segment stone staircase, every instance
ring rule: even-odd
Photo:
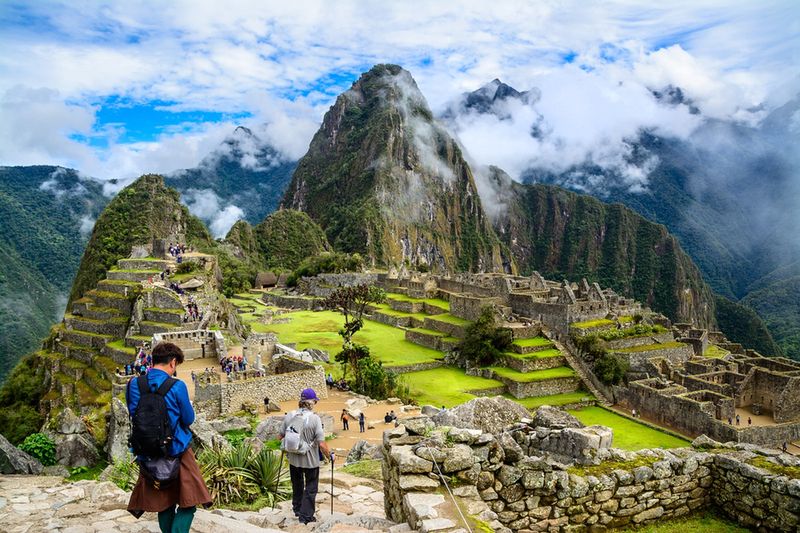
[[[573,351],[577,348],[571,343],[564,345],[554,340],[553,343],[562,353],[569,366],[573,369],[580,378],[583,385],[598,401],[601,405],[608,406],[614,404],[609,398],[595,383],[596,378],[582,358],[575,355]]]

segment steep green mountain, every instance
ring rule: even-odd
[[[145,175],[120,191],[104,210],[98,219],[82,257],[79,269],[70,293],[70,302],[80,298],[87,291],[95,287],[98,281],[104,278],[105,274],[118,260],[129,256],[132,246],[150,243],[154,238],[173,239],[184,235],[186,244],[197,247],[211,244],[211,238],[202,222],[190,214],[187,208],[180,203],[180,196],[178,192],[166,186],[162,177],[157,175]]]
[[[604,167],[587,160],[556,172],[534,159],[519,179],[526,183],[547,183],[593,195],[607,202],[620,202],[652,221],[665,225],[693,260],[712,289],[732,300],[753,306],[755,300],[775,301],[766,289],[755,299],[746,298],[751,286],[759,279],[777,279],[786,265],[798,259],[798,248],[792,236],[798,229],[796,206],[798,191],[797,180],[800,158],[794,148],[800,140],[793,118],[800,109],[800,97],[773,111],[757,127],[730,121],[702,118],[702,112],[679,88],[669,87],[661,91],[653,91],[653,97],[664,107],[683,107],[698,118],[700,126],[686,139],[666,137],[650,131],[640,131],[637,137],[624,140],[629,151],[623,156],[625,169],[638,169],[646,179],[645,187],[633,187],[619,166]],[[521,93],[497,80],[464,96],[450,106],[443,117],[455,131],[479,117],[502,123],[522,108],[535,121],[529,129],[519,134],[531,136],[533,142],[545,142],[549,134],[547,119],[536,110],[540,92],[536,89]],[[759,314],[766,319],[776,339],[800,335],[800,317],[778,312],[778,305],[759,305]],[[749,340],[771,353],[781,351],[762,332]],[[761,331],[764,327],[753,313],[738,308],[736,316],[756,321],[741,331]],[[775,286],[778,295],[785,293],[785,288]],[[719,323],[728,323],[723,315]]]
[[[769,329],[783,353],[796,359],[800,358],[800,328],[796,327],[800,315],[800,275],[794,275],[759,285],[751,289],[741,303],[751,308],[764,318]]]
[[[482,271],[504,268],[500,245],[483,210],[472,173],[457,144],[434,120],[426,102],[409,73],[396,65],[377,65],[358,79],[349,90],[340,95],[327,113],[306,154],[300,161],[282,202],[282,206],[307,212],[325,231],[329,241],[337,250],[361,253],[376,265],[419,264],[441,271],[471,270]]]
[[[622,294],[629,295],[676,320],[692,322],[710,327],[715,323],[713,293],[703,280],[699,271],[665,227],[651,222],[620,204],[606,204],[590,196],[577,194],[554,186],[517,184],[500,169],[491,168],[491,179],[494,184],[494,198],[505,206],[495,218],[495,228],[512,253],[523,274],[536,270],[554,279],[575,279],[583,277],[613,288]]]
[[[242,209],[244,219],[253,224],[259,223],[270,213],[276,210],[290,180],[297,163],[285,157],[247,128],[239,126],[220,144],[218,148],[206,156],[197,167],[178,171],[165,176],[166,184],[178,190],[184,199],[193,207],[204,198],[219,202],[220,207],[231,205]],[[201,209],[196,214],[207,223],[211,223],[216,213],[214,209]]]
[[[95,181],[81,178],[76,171],[52,166],[31,166],[27,167],[0,167],[0,266],[0,382],[21,357],[38,346],[52,323],[60,319],[71,283],[79,264],[80,256],[95,218],[109,200],[102,193],[102,187]]]
[[[288,209],[282,209],[271,214],[254,228],[245,221],[238,221],[227,235],[225,241],[235,247],[237,251],[236,256],[253,262],[261,269],[292,270],[298,267],[305,258],[317,255],[322,252],[332,250],[322,229],[306,213]]]

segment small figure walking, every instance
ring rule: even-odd
[[[730,425],[734,424],[733,423],[732,417],[728,417],[728,424]]]
[[[345,431],[349,430],[349,419],[347,414],[346,409],[343,409],[341,414],[340,419],[342,423],[343,430]]]
[[[784,441],[782,445],[782,450],[785,454],[787,451],[788,447],[787,442]]]
[[[635,408],[633,408],[631,412],[633,418],[635,418],[637,417],[637,413]]]
[[[365,432],[365,417],[363,412],[361,412],[359,416],[359,428],[361,433]]]
[[[264,403],[265,413],[269,414],[269,405],[270,401],[268,397],[265,397],[264,399]]]
[[[748,416],[748,426],[752,425],[752,420],[750,416]]]
[[[740,416],[738,413],[736,416],[736,424],[737,426],[740,425]]]

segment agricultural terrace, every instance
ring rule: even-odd
[[[368,319],[353,340],[369,347],[371,354],[388,368],[430,363],[442,365],[435,368],[402,373],[402,380],[412,397],[419,403],[450,408],[479,396],[500,394],[532,410],[544,405],[569,406],[592,403],[595,399],[590,393],[578,389],[553,395],[516,398],[505,392],[505,381],[528,383],[576,377],[575,371],[566,365],[527,372],[520,372],[501,364],[487,368],[496,379],[467,375],[463,369],[443,364],[444,352],[406,339],[406,332],[421,333],[430,338],[458,342],[457,338],[449,336],[445,331],[453,331],[448,326],[466,327],[470,322],[449,314],[449,303],[440,299],[421,299],[390,293],[386,303],[375,306],[376,312],[400,318],[413,318],[417,325],[425,322],[426,327],[397,327]],[[317,348],[325,350],[334,356],[341,348],[341,337],[337,334],[343,323],[342,315],[332,311],[285,310],[266,305],[260,299],[260,294],[237,294],[229,301],[239,309],[239,318],[256,333],[276,333],[281,343],[294,343],[298,349]],[[624,449],[634,450],[650,447],[676,447],[688,445],[686,441],[597,406],[572,411],[585,425],[604,424],[615,430],[615,445]],[[560,358],[562,354],[549,339],[540,336],[515,340],[506,357],[518,360]],[[423,304],[436,308],[437,314],[421,312],[409,313],[393,309],[393,301]],[[341,370],[339,364],[325,364],[325,370],[339,377]],[[271,320],[264,319],[271,314]]]

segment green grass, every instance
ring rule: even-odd
[[[639,457],[630,461],[604,461],[597,465],[583,466],[579,465],[573,466],[568,469],[569,473],[584,477],[589,476],[593,476],[597,477],[610,474],[615,470],[624,470],[629,471],[642,466],[652,466],[652,464],[659,461],[658,457]]]
[[[136,355],[138,350],[132,347],[126,346],[124,340],[120,339],[107,343],[107,346],[113,349],[134,355]]]
[[[108,465],[106,461],[102,460],[99,463],[91,467],[78,467],[70,469],[70,474],[66,479],[71,482],[74,482],[84,480],[96,480],[102,472]]]
[[[363,460],[343,467],[339,469],[342,472],[350,474],[354,476],[376,480],[383,480],[382,469],[381,465],[382,461],[379,459],[373,459],[371,460]]]
[[[428,318],[432,320],[443,322],[454,325],[461,326],[466,326],[472,323],[465,319],[451,315],[448,312],[443,314],[435,315],[430,315]]]
[[[614,432],[613,447],[634,451],[647,448],[669,448],[684,447],[690,445],[689,441],[679,438],[637,422],[601,407],[589,407],[581,409],[568,411],[575,416],[585,425],[604,425],[612,428]]]
[[[611,326],[616,325],[614,321],[607,319],[599,319],[595,320],[577,322],[570,324],[570,327],[581,329],[587,329],[600,327],[607,326]]]
[[[751,530],[740,526],[733,522],[715,514],[711,511],[707,510],[690,516],[671,520],[666,520],[660,521],[654,524],[621,530],[623,532],[652,533],[673,533],[677,532],[686,533],[747,533]]]
[[[472,400],[475,396],[465,391],[474,390],[489,389],[504,386],[500,381],[474,376],[467,376],[462,369],[448,366],[434,369],[402,374],[402,380],[409,388],[411,396],[417,400],[420,405],[430,404],[428,405],[451,407]]]
[[[430,305],[434,306],[450,311],[450,305],[448,301],[441,299],[435,298],[425,299],[415,298],[400,294],[396,293],[388,293],[386,298],[394,300],[407,302],[422,303],[427,303]]]
[[[792,479],[800,479],[800,467],[785,466],[779,465],[770,461],[764,457],[759,456],[748,461],[749,464],[768,471],[778,475],[786,476]]]
[[[532,352],[521,354],[514,352],[505,352],[504,355],[511,357],[515,359],[524,360],[536,358],[550,358],[564,355],[558,350],[554,348],[553,349],[549,349]]]
[[[424,313],[408,313],[400,311],[397,311],[389,307],[388,304],[378,304],[374,306],[376,311],[389,316],[405,318],[406,317],[410,317],[418,319],[423,320],[427,317],[431,316]]]
[[[725,356],[730,354],[730,352],[718,346],[713,344],[709,344],[706,350],[704,351],[703,356],[713,358],[721,358]]]
[[[521,383],[526,383],[551,379],[576,377],[575,370],[565,366],[548,369],[522,373],[510,368],[496,366],[494,367],[489,367],[497,376]]]
[[[513,344],[522,347],[537,347],[541,346],[552,345],[552,342],[548,339],[544,337],[535,337],[531,338],[527,338],[515,340],[514,339]]]
[[[435,336],[438,337],[446,337],[447,335],[446,333],[434,330],[423,328],[412,328],[408,331],[418,332],[417,333]]]
[[[274,332],[282,343],[296,343],[299,350],[311,347],[327,350],[332,356],[341,350],[342,339],[337,333],[344,323],[341,314],[330,311],[296,311],[279,316],[283,319],[289,319],[290,322],[264,325],[256,322],[250,323],[252,331],[261,333]],[[355,342],[367,345],[370,349],[372,355],[389,367],[431,362],[440,360],[444,357],[441,352],[411,343],[405,339],[405,330],[369,320],[364,320],[364,326],[354,338]]]
[[[510,395],[503,395],[507,398],[518,403],[531,410],[535,409],[543,405],[558,406],[569,404],[578,403],[585,400],[595,400],[594,396],[590,393],[582,391],[566,393],[553,395],[533,397],[521,399],[517,399]]]
[[[688,346],[684,343],[678,342],[666,342],[668,343],[653,344],[649,345],[637,346],[627,348],[615,349],[612,351],[620,353],[637,353],[665,349],[680,348],[678,347]]]

